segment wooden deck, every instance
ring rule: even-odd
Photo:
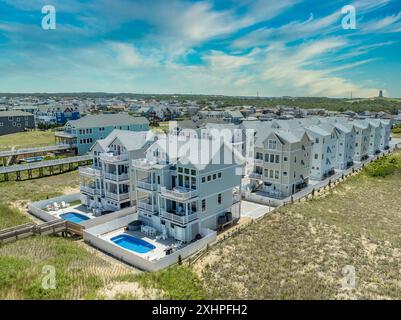
[[[43,170],[45,168],[49,169],[50,176],[56,173],[61,173],[65,171],[65,165],[68,165],[67,170],[73,170],[73,164],[84,165],[89,165],[92,161],[92,157],[89,155],[85,155],[83,156],[79,156],[53,160],[37,162],[28,164],[16,165],[5,167],[0,167],[0,175],[3,175],[3,181],[9,181],[9,174],[15,173],[15,178],[17,181],[21,180],[21,172],[27,172],[28,179],[33,179],[33,170],[38,170],[38,177],[44,177]],[[56,167],[59,170],[55,170]]]
[[[84,228],[83,226],[67,221],[58,219],[37,225],[30,223],[10,228],[0,231],[0,243],[5,243],[14,241],[31,236],[36,235],[52,235],[68,233],[74,235],[82,237]]]

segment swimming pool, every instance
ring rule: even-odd
[[[59,217],[65,220],[76,223],[80,223],[84,221],[89,220],[90,218],[84,215],[74,212],[69,212],[67,213],[61,214]]]
[[[128,250],[133,251],[139,253],[146,253],[156,248],[155,246],[145,241],[126,234],[122,234],[111,238],[112,242]]]

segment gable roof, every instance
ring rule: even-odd
[[[88,115],[77,120],[71,120],[67,122],[67,125],[70,125],[76,128],[85,128],[102,127],[119,126],[123,126],[141,124],[149,124],[149,121],[144,117],[134,117],[127,114],[102,114],[98,115]]]

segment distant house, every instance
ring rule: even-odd
[[[4,135],[9,134],[20,132],[35,128],[35,123],[33,114],[22,111],[0,111],[0,135]]]
[[[126,114],[102,114],[100,115],[89,115],[76,120],[68,121],[65,126],[65,130],[62,132],[56,132],[55,136],[56,142],[64,144],[69,144],[72,146],[77,148],[77,153],[80,155],[85,154],[97,140],[104,139],[115,129],[133,131],[142,131],[149,130],[149,121],[143,117],[133,117]]]
[[[57,107],[51,107],[45,106],[47,107],[40,107],[35,113],[36,123],[53,124],[64,125],[67,121],[80,119],[81,115],[79,109],[75,107],[67,107],[63,108]]]

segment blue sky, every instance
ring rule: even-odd
[[[280,96],[312,96],[349,97],[352,91],[354,97],[375,97],[382,88],[387,96],[401,97],[401,0],[357,0],[353,1],[315,0],[210,0],[206,1],[172,0],[0,0],[0,92],[84,92],[181,93],[241,95]],[[42,6],[50,4],[56,8],[57,30],[42,30]],[[356,30],[343,30],[341,22],[344,16],[341,12],[342,6],[351,4],[356,8]]]

